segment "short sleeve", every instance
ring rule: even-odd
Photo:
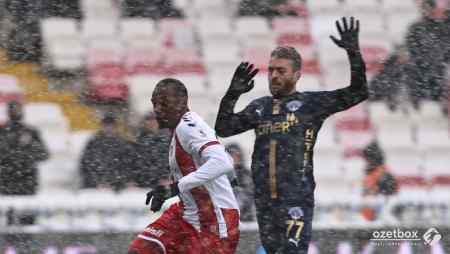
[[[192,115],[184,115],[176,131],[177,137],[183,148],[184,149],[191,154],[196,154],[200,155],[208,146],[220,144],[215,135],[215,131],[211,128],[202,120]]]

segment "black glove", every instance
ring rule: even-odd
[[[347,20],[344,16],[342,19],[342,27],[338,19],[336,22],[336,26],[341,38],[341,40],[339,40],[333,36],[331,34],[330,37],[335,44],[344,49],[351,52],[355,52],[359,51],[359,20],[355,21],[354,17],[350,17],[350,24],[348,24]]]
[[[148,192],[146,196],[146,200],[145,204],[147,205],[151,202],[150,210],[154,212],[156,212],[160,210],[164,202],[168,199],[174,196],[178,195],[179,191],[178,186],[178,182],[175,182],[169,186],[161,185],[157,185],[152,191]]]
[[[254,83],[253,78],[255,77],[259,70],[254,68],[253,64],[249,64],[248,62],[242,62],[236,69],[229,88],[226,94],[235,97],[237,97],[244,93],[248,92],[249,91],[254,87]]]

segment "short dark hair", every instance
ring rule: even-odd
[[[173,89],[175,92],[177,96],[188,96],[188,94],[187,90],[185,86],[180,80],[172,78],[166,78],[161,80],[156,84],[155,90],[159,89],[163,87],[167,87]]]
[[[22,105],[19,101],[13,100],[7,103],[8,107],[9,110],[16,109],[18,107],[22,106]]]
[[[101,123],[104,124],[108,125],[112,125],[116,124],[117,120],[115,115],[111,112],[107,112],[102,116]]]
[[[293,47],[289,46],[277,46],[271,53],[271,58],[282,58],[286,59],[291,60],[293,69],[296,71],[300,70],[302,66],[302,60],[300,55],[297,50]]]

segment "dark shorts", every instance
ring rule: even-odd
[[[289,254],[307,254],[312,235],[312,231],[313,207],[300,207],[304,215],[300,218],[293,218],[289,213],[290,207],[280,206],[271,206],[261,206],[257,208],[257,219],[259,230],[261,243],[268,254],[278,253]]]

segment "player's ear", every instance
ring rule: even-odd
[[[301,70],[297,70],[294,74],[294,77],[296,81],[298,81],[302,75],[301,72]]]

